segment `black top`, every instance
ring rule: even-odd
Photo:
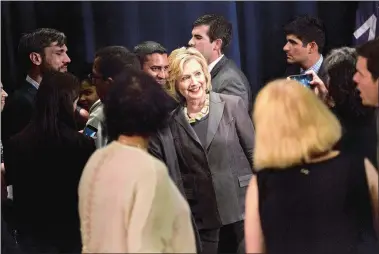
[[[191,123],[191,125],[195,131],[200,141],[204,148],[206,145],[206,139],[208,124],[208,118],[209,114],[206,115],[206,116],[199,120],[193,123]]]
[[[27,126],[24,130],[4,143],[4,154],[7,182],[13,185],[14,207],[17,225],[20,235],[33,238],[37,245],[54,247],[62,252],[71,252],[81,247],[80,234],[80,224],[78,210],[78,196],[77,191],[80,178],[85,165],[90,156],[95,150],[95,146],[93,140],[62,124],[59,126],[61,138],[60,142],[56,139],[45,137],[41,130],[34,130]]]
[[[265,239],[267,253],[273,254],[278,253],[282,254],[287,253],[295,254],[300,253],[314,254],[337,253],[378,253],[379,249],[372,246],[377,240],[374,232],[372,218],[368,187],[364,166],[363,159],[350,157],[341,153],[340,155],[327,161],[288,168],[284,170],[263,170],[258,173],[259,203],[259,209],[262,228]]]
[[[1,113],[2,121],[1,137],[3,142],[5,142],[12,136],[18,133],[24,129],[26,125],[30,122],[32,115],[34,107],[34,101],[37,90],[33,85],[26,81],[24,81],[20,89],[16,90],[7,100],[4,109]]]
[[[365,117],[358,118],[353,122],[349,123],[345,121],[335,112],[343,128],[343,135],[341,139],[337,144],[336,149],[344,151],[353,155],[357,155],[368,158],[375,167],[378,168],[377,153],[377,129],[376,118],[375,114]]]

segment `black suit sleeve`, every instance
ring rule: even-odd
[[[3,154],[4,152],[4,165],[5,173],[4,175],[5,181],[7,185],[12,185],[13,183],[14,165],[14,161],[17,160],[17,155],[16,150],[17,150],[14,146],[13,142],[10,141],[12,140],[7,140],[7,141],[3,143],[4,149]]]
[[[2,140],[6,141],[12,136],[18,133],[23,130],[30,121],[33,111],[33,104],[29,99],[22,95],[17,95],[6,102],[4,109],[2,113]]]
[[[161,139],[160,139],[158,134],[157,134],[150,137],[148,149],[148,152],[155,157],[165,163],[165,159],[163,153],[163,149]]]

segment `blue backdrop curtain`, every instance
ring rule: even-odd
[[[264,83],[271,79],[282,76],[286,67],[285,56],[282,50],[285,43],[285,38],[282,28],[285,23],[294,16],[300,14],[318,15],[324,22],[327,30],[327,45],[324,53],[335,47],[352,45],[352,35],[354,31],[357,2],[244,2],[240,1],[228,2],[203,1],[199,2],[122,2],[118,1],[112,2],[78,2],[7,2],[1,1],[2,21],[2,48],[1,79],[6,89],[13,90],[20,78],[24,78],[22,71],[18,68],[17,59],[17,44],[22,33],[30,31],[39,27],[51,27],[63,31],[68,37],[69,56],[73,59],[68,70],[75,72],[82,64],[92,62],[96,49],[108,45],[123,45],[130,49],[140,42],[146,40],[152,40],[162,43],[169,51],[186,44],[190,38],[192,22],[202,14],[213,13],[224,15],[233,25],[233,39],[226,55],[234,60],[242,69],[248,78],[255,94]]]

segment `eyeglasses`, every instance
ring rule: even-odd
[[[88,79],[92,82],[90,83],[95,83],[95,80],[98,79],[103,79],[103,77],[101,76],[96,76],[95,74],[91,73],[89,74],[88,75]]]

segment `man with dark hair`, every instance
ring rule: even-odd
[[[168,59],[167,50],[160,44],[156,42],[152,41],[146,41],[141,43],[134,47],[134,52],[138,57],[140,61],[141,67],[144,72],[155,78],[158,83],[165,87],[167,82],[168,74],[168,64],[169,66]]]
[[[327,76],[328,83],[326,84],[330,97],[333,101],[333,106],[331,109],[337,116],[343,128],[343,136],[339,143],[339,149],[348,151],[352,154],[368,158],[373,165],[377,168],[376,147],[376,121],[374,108],[363,105],[359,92],[353,79],[356,70],[357,54],[354,48],[343,47],[334,49],[325,57],[324,65]]]
[[[286,69],[286,76],[306,73],[308,71],[312,70],[325,82],[325,74],[322,67],[323,61],[323,57],[322,53],[325,45],[325,29],[321,20],[317,18],[306,15],[298,16],[289,23],[284,26],[284,30],[287,42],[283,48],[287,56],[287,63],[291,65]]]
[[[376,108],[377,120],[377,132],[379,137],[379,114],[378,110],[379,104],[378,92],[379,86],[379,36],[375,39],[370,41],[358,47],[357,46],[357,51],[358,57],[356,65],[356,72],[353,78],[353,80],[357,83],[357,87],[360,92],[360,96],[364,105],[370,106]],[[377,161],[379,161],[379,143],[377,143]],[[379,140],[378,136],[376,140]]]
[[[357,84],[357,87],[360,92],[360,95],[362,99],[362,104],[373,107],[379,107],[378,94],[379,72],[379,37],[374,40],[368,42],[358,47],[357,48],[358,59],[356,66],[356,72],[354,76],[354,80]]]
[[[136,55],[123,46],[110,46],[102,48],[96,52],[91,74],[89,76],[91,83],[96,86],[96,91],[101,102],[104,101],[113,83],[115,77],[127,68],[140,70],[140,63]],[[107,140],[106,135],[103,134],[104,124],[103,104],[97,106],[95,111],[90,111],[90,116],[84,131],[86,134],[86,129],[89,128],[96,131],[96,147],[101,148],[107,144]]]
[[[199,51],[200,51],[207,61],[212,80],[212,91],[219,93],[235,95],[240,96],[243,100],[248,111],[251,112],[252,106],[252,97],[250,85],[246,77],[233,61],[224,56],[225,50],[229,46],[232,36],[232,25],[223,16],[211,14],[200,16],[193,24],[192,33],[192,37],[189,42],[189,46],[195,47]]]
[[[19,43],[18,50],[21,65],[26,73],[26,80],[19,89],[15,91],[8,101],[4,109],[2,117],[5,118],[2,130],[2,137],[4,141],[22,130],[29,122],[33,111],[34,99],[35,95],[42,80],[45,71],[54,70],[62,72],[67,72],[67,66],[71,61],[67,54],[66,37],[64,33],[50,28],[40,28],[32,32],[24,34],[21,38]]]

